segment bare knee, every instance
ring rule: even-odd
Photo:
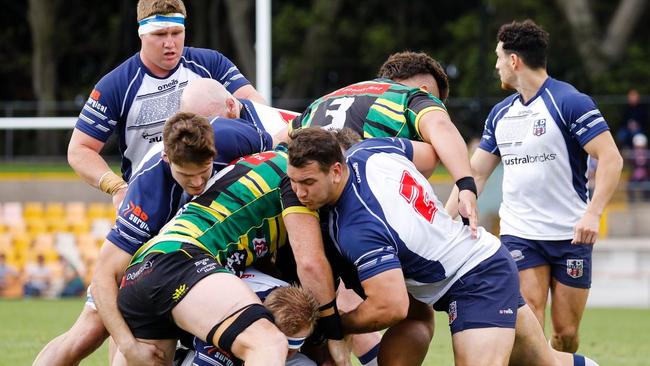
[[[554,331],[551,343],[554,349],[564,352],[574,353],[578,350],[579,342],[578,329],[575,327],[564,327]]]

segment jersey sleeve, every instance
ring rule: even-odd
[[[271,149],[273,144],[272,138],[267,132],[257,129],[243,121],[218,118],[212,121],[212,125],[214,132],[214,136],[215,146],[217,150],[217,157],[214,161],[227,164],[238,158]]]
[[[441,111],[448,114],[446,107],[442,101],[430,94],[423,91],[418,91],[408,98],[406,114],[407,121],[412,124],[420,139],[422,139],[419,126],[419,123],[422,117],[427,113],[433,111]]]
[[[284,176],[280,183],[280,190],[282,209],[282,216],[293,213],[302,213],[309,214],[318,218],[319,218],[318,212],[310,209],[304,206],[299,200],[294,192],[291,187],[290,180],[288,176]]]
[[[609,129],[608,125],[604,118],[591,97],[581,93],[573,93],[563,98],[562,108],[562,113],[571,135],[583,146],[587,144],[593,138]]]
[[[359,280],[362,282],[383,272],[397,268],[401,268],[401,264],[397,256],[395,248],[387,244],[387,239],[380,233],[368,228],[358,228],[341,231],[339,244],[342,254],[349,263],[353,263],[357,269]]]
[[[109,233],[107,239],[120,248],[130,254],[134,254],[142,245],[158,233],[163,226],[170,220],[179,204],[179,200],[183,189],[169,176],[165,172],[164,164],[158,156],[156,165],[145,165],[142,171],[135,176],[130,183],[125,197],[118,211],[116,223]]]
[[[234,93],[243,86],[252,84],[244,76],[233,62],[224,55],[216,51],[211,51],[213,55],[211,64],[212,70],[210,70],[214,79],[220,82],[230,93]]]
[[[120,106],[119,97],[117,93],[115,81],[110,74],[100,80],[95,86],[90,94],[79,115],[76,123],[75,128],[100,141],[106,142],[113,132],[117,124],[120,112]]]

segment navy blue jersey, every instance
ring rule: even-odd
[[[330,208],[329,233],[335,245],[346,261],[357,266],[359,281],[363,281],[388,270],[401,267],[409,293],[419,300],[429,304],[434,304],[457,279],[496,252],[500,244],[497,238],[479,227],[479,239],[472,239],[470,230],[460,222],[452,219],[445,211],[426,178],[419,173],[411,161],[413,152],[411,140],[399,138],[371,138],[354,145],[346,154],[346,162],[351,174],[337,203]]]
[[[131,255],[144,243],[157,234],[162,227],[169,221],[184,202],[182,188],[172,177],[169,164],[161,159],[162,144],[159,144],[149,152],[150,158],[135,172],[129,185],[127,193],[119,209],[116,224],[108,234],[107,239]],[[216,118],[211,121],[214,132],[215,144],[218,154],[214,161],[213,174],[222,169],[235,159],[272,148],[272,139],[269,134],[254,127],[249,121],[220,118]]]
[[[121,170],[123,178],[128,181],[132,174],[132,169],[138,166],[149,149],[157,142],[162,141],[162,129],[166,119],[178,110],[182,91],[189,81],[198,78],[211,78],[220,82],[232,93],[250,83],[230,60],[215,50],[185,47],[178,65],[164,78],[155,77],[145,66],[137,53],[103,77],[95,86],[82,110],[76,123],[75,128],[100,141],[104,142],[116,131],[122,160]]]

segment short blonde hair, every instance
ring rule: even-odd
[[[181,13],[186,17],[187,15],[185,6],[182,0],[139,0],[137,6],[137,18],[138,22],[145,18],[153,15],[175,13]]]
[[[264,301],[264,305],[274,316],[276,325],[286,336],[291,336],[306,328],[313,332],[319,313],[319,303],[313,295],[307,290],[300,287],[292,286],[290,287],[281,287],[274,290],[268,295]]]

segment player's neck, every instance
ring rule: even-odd
[[[149,71],[150,73],[159,78],[164,78],[170,75],[170,70],[167,70],[159,67],[145,57],[144,56],[142,52],[141,51],[139,56],[142,62]]]
[[[334,192],[334,196],[332,201],[331,204],[336,204],[341,196],[349,179],[350,175],[349,170],[346,163],[342,164],[343,169],[341,179],[337,185],[335,187]]]
[[[523,71],[519,77],[517,91],[522,97],[524,103],[526,103],[537,94],[539,90],[548,77],[548,75],[545,69],[542,68],[534,70],[528,69]]]

